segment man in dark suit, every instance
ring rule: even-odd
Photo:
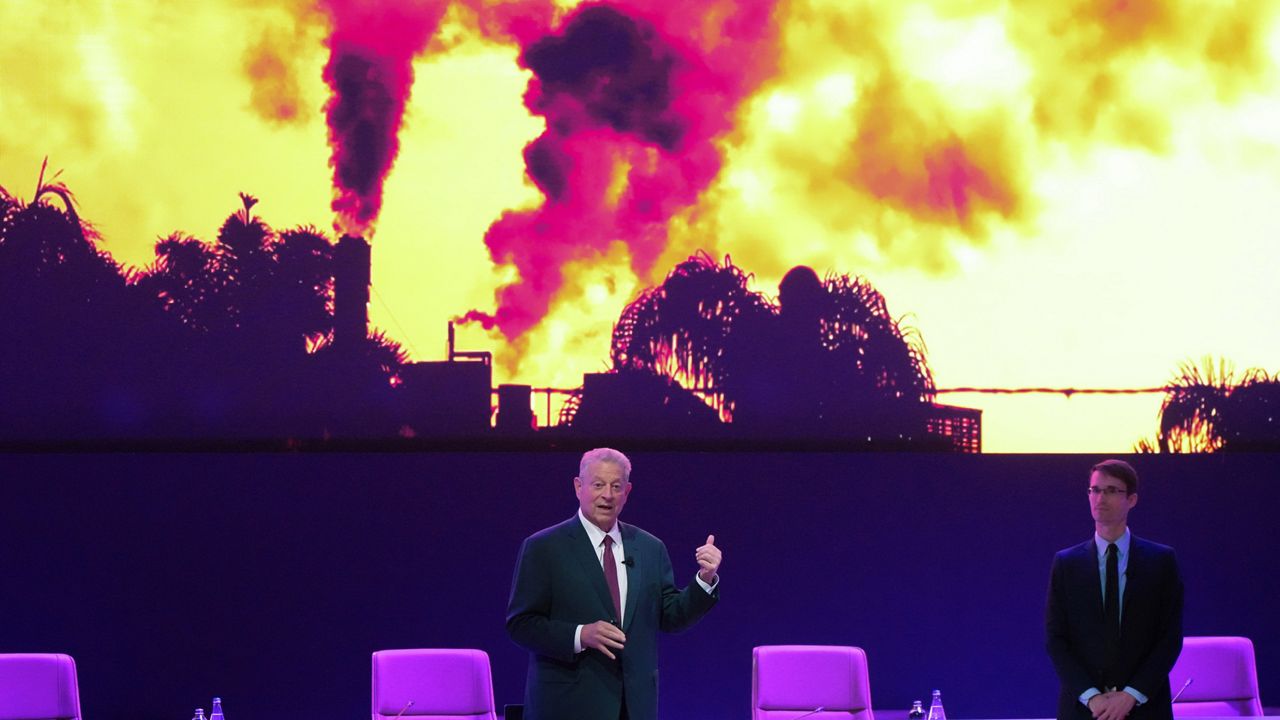
[[[1096,535],[1080,545],[1058,551],[1053,561],[1046,613],[1046,647],[1061,683],[1057,716],[1059,720],[1121,720],[1127,716],[1135,720],[1172,720],[1169,674],[1182,647],[1183,586],[1173,548],[1134,537],[1127,527],[1127,514],[1138,502],[1138,475],[1127,462],[1109,459],[1092,467],[1088,491]]]
[[[602,448],[584,453],[574,487],[580,508],[573,518],[529,536],[522,544],[515,571],[505,626],[513,641],[530,651],[523,716],[527,720],[655,720],[657,716],[657,631],[679,631],[697,622],[718,600],[718,569],[722,556],[711,535],[694,553],[699,569],[694,583],[682,590],[675,586],[670,556],[661,540],[634,526],[617,521],[630,492],[630,461],[617,450]]]

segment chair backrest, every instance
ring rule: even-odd
[[[372,654],[372,720],[389,720],[400,714],[403,718],[428,717],[434,720],[496,720],[489,658],[483,651],[471,649],[407,649],[378,651]]]
[[[1250,639],[1242,637],[1185,637],[1181,654],[1170,674],[1170,687],[1175,695],[1182,691],[1173,707],[1174,717],[1204,717],[1259,716],[1263,715],[1258,689],[1254,648]]]
[[[781,645],[756,647],[753,651],[752,720],[788,720],[802,713],[813,712],[806,720],[827,720],[838,718],[853,720],[873,720],[866,654],[860,647]]]
[[[68,654],[0,654],[0,720],[80,720],[80,706],[75,662]]]

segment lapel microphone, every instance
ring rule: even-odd
[[[628,556],[623,560],[619,563],[629,568],[633,568],[635,565],[635,561],[633,557]]]

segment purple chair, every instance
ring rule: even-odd
[[[1170,674],[1171,690],[1176,696],[1181,689],[1181,694],[1173,705],[1174,717],[1192,717],[1262,716],[1263,711],[1259,696],[1254,648],[1251,641],[1244,637],[1185,637],[1181,654]]]
[[[377,651],[372,656],[372,720],[390,720],[397,717],[427,717],[436,720],[497,720],[494,702],[489,658],[483,651],[471,649],[406,649]]]
[[[75,661],[67,654],[0,654],[0,720],[80,720],[81,716]]]
[[[803,716],[808,720],[873,720],[866,655],[862,648],[842,646],[819,646],[784,645],[755,647],[753,653],[752,720],[790,720]]]

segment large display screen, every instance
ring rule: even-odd
[[[725,442],[794,436],[852,447],[1038,452],[1196,450],[1275,445],[1280,336],[1271,329],[1280,227],[1280,8],[1269,2],[893,2],[717,0],[510,1],[225,0],[187,4],[83,1],[65,5],[9,3],[0,8],[0,185],[5,189],[0,261],[6,387],[2,439],[484,438],[494,424],[515,431],[712,438]]]

